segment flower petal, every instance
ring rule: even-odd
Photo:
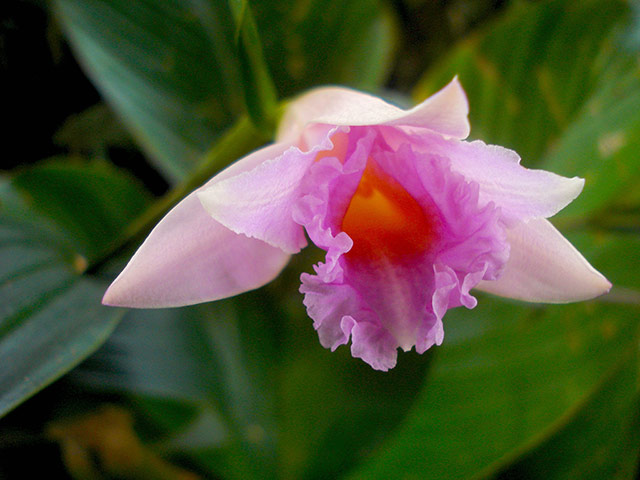
[[[468,120],[469,106],[466,95],[457,77],[455,77],[449,84],[407,112],[405,116],[395,121],[382,123],[386,125],[411,126],[429,129],[450,137],[458,139],[465,139],[470,134],[470,125]]]
[[[485,205],[492,202],[501,208],[503,217],[507,223],[512,223],[542,217],[546,218],[555,214],[576,198],[580,193],[584,185],[584,180],[578,177],[568,178],[543,170],[527,169],[519,164],[520,158],[516,152],[496,145],[488,145],[481,141],[468,142],[452,141],[433,137],[414,140],[414,145],[427,152],[449,158],[452,170],[461,174],[469,181],[476,182],[480,188],[480,204]]]
[[[461,139],[467,137],[470,129],[468,119],[468,103],[465,93],[456,77],[443,89],[410,110],[403,110],[376,97],[352,90],[336,87],[325,87],[316,89],[294,101],[287,110],[280,124],[277,137],[278,141],[289,143],[298,142],[306,126],[313,124],[358,126],[373,125],[389,125],[425,128],[450,137]]]
[[[102,302],[107,305],[140,308],[156,308],[182,306],[225,298],[260,287],[275,278],[288,262],[290,255],[261,241],[233,233],[211,218],[198,200],[196,190],[170,211],[155,228],[105,294]]]
[[[590,265],[587,261],[551,223],[544,219],[533,219],[526,223],[519,224],[507,231],[507,238],[511,245],[510,257],[501,277],[495,281],[483,281],[476,287],[484,291],[505,297],[534,302],[559,303],[587,300],[608,292],[611,286],[610,282]]]
[[[207,212],[217,221],[234,232],[261,240],[288,253],[296,253],[307,244],[303,228],[292,220],[292,209],[298,194],[300,182],[320,149],[330,149],[332,145],[327,137],[324,142],[307,152],[302,152],[296,147],[285,144],[276,144],[256,152],[238,163],[256,163],[255,158],[265,159],[253,169],[241,172],[237,175],[225,175],[222,179],[215,177],[206,188],[197,195]]]
[[[395,366],[397,362],[397,340],[383,328],[375,324],[364,322],[356,322],[350,317],[345,317],[342,323],[347,325],[350,330],[352,341],[351,352],[353,357],[361,359],[370,365],[373,369],[381,371],[387,371]]]

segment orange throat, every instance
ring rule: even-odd
[[[388,175],[372,166],[370,161],[364,171],[358,187],[351,200],[342,221],[341,229],[353,239],[353,247],[346,255],[350,260],[367,261],[384,259],[395,260],[420,254],[428,250],[437,238],[438,219],[436,215],[426,213],[414,198],[396,181]]]

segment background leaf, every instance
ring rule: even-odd
[[[529,479],[541,478],[548,479],[616,479],[633,478],[637,465],[640,435],[640,407],[637,384],[637,356],[634,350],[629,358],[624,358],[618,367],[571,422],[549,441],[526,455],[523,459],[499,475],[500,479],[518,478]]]
[[[627,2],[604,2],[593,0],[578,3],[562,0],[553,0],[534,5],[515,5],[503,19],[459,45],[426,75],[414,94],[422,99],[457,73],[469,95],[472,137],[513,148],[522,156],[524,165],[547,169],[562,175],[585,177],[586,184],[583,194],[559,214],[554,221],[559,225],[573,225],[587,222],[586,215],[610,215],[612,203],[629,187],[637,182],[640,170],[637,154],[640,138],[640,68],[637,62],[638,45],[630,41],[635,24],[631,23],[631,10]]]
[[[385,8],[383,3],[377,0],[358,0],[346,2],[338,0],[287,0],[275,3],[268,0],[252,1],[259,29],[262,33],[266,58],[283,97],[301,93],[304,89],[325,84],[341,84],[376,91],[389,74],[397,34],[395,20],[390,10]]]
[[[210,145],[217,132],[229,125],[232,118],[239,113],[242,105],[240,93],[234,87],[240,80],[237,61],[232,54],[233,25],[225,3],[194,0],[180,3],[159,0],[145,3],[120,0],[58,0],[56,4],[60,20],[75,48],[80,59],[102,93],[126,123],[161,171],[174,180],[182,177]]]
[[[180,309],[130,311],[103,348],[72,374],[72,380],[97,389],[125,392],[138,399],[151,423],[163,425],[161,438],[165,451],[182,453],[206,470],[228,478],[272,478],[275,474],[275,437],[273,421],[273,394],[268,380],[272,374],[266,351],[273,343],[270,332],[262,322],[269,319],[254,306],[255,294],[240,303],[233,300]],[[187,414],[186,422],[166,423],[176,410]],[[172,406],[169,414],[167,404]]]
[[[191,0],[184,2],[157,0],[141,3],[122,0],[56,0],[58,16],[83,65],[106,99],[129,127],[136,139],[163,173],[173,180],[182,178],[210,146],[217,136],[243,109],[241,86],[241,64],[234,45],[236,26],[225,0]],[[323,82],[339,82],[357,86],[378,87],[388,71],[393,40],[391,16],[379,9],[377,0],[350,2],[331,0],[274,3],[267,0],[258,0],[250,3],[255,13],[258,32],[262,35],[268,67],[273,73],[280,95],[288,96]]]
[[[427,73],[414,92],[416,99],[422,99],[434,92],[457,74],[468,95],[473,138],[514,149],[520,154],[527,166],[536,165],[584,108],[586,102],[600,85],[603,77],[614,79],[606,73],[610,59],[620,52],[614,29],[624,25],[628,16],[628,6],[625,2],[590,0],[579,2],[555,0],[536,3],[515,3],[502,18],[466,39],[448,53]]]
[[[630,52],[619,51],[612,47],[613,52],[603,68],[604,74],[599,86],[553,149],[542,159],[542,167],[567,176],[581,175],[586,179],[587,185],[580,201],[568,206],[560,215],[563,220],[577,222],[582,215],[597,213],[606,209],[628,188],[634,188],[640,175],[640,163],[637,156],[640,146],[640,66]]]
[[[446,328],[447,338],[437,355],[430,378],[405,424],[376,456],[349,478],[390,478],[401,464],[404,478],[485,478],[558,431],[600,392],[603,382],[616,375],[625,363],[637,373],[637,363],[630,360],[638,345],[637,308],[624,309],[592,303],[570,306],[550,307],[538,310],[485,300],[471,314],[461,311],[449,312]],[[631,385],[623,402],[637,396],[637,385]]]
[[[137,192],[136,184],[105,164],[82,167],[78,164],[57,161],[24,171],[11,181],[3,180],[0,189],[0,302],[3,311],[0,317],[0,363],[9,366],[0,373],[0,414],[4,414],[19,403],[71,369],[103,342],[121,318],[123,311],[101,306],[100,301],[107,282],[82,275],[88,259],[96,250],[90,240],[90,235],[102,235],[95,238],[103,239],[118,232],[123,222],[145,203],[145,196]],[[117,192],[120,196],[111,196],[106,192]],[[50,214],[48,219],[42,213]]]

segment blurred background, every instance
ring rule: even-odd
[[[3,0],[0,10],[0,92],[3,116],[0,196],[0,478],[39,478],[44,468],[50,478],[97,479],[325,479],[329,478],[370,479],[637,479],[640,438],[638,358],[640,295],[640,6],[636,1],[294,0],[139,0]],[[259,58],[251,67],[271,77],[279,101],[318,85],[339,84],[366,90],[407,108],[430,95],[458,75],[470,99],[471,137],[517,150],[525,166],[587,179],[583,194],[552,221],[615,286],[610,294],[587,303],[553,306],[523,304],[479,294],[477,309],[450,311],[445,319],[445,343],[423,355],[400,353],[397,367],[386,374],[372,370],[343,347],[332,353],[321,347],[298,294],[299,274],[321,258],[321,252],[308,248],[269,286],[228,300],[183,309],[127,311],[100,306],[100,297],[161,213],[206,172],[212,173],[269,140],[269,133],[251,111],[251,93],[260,89],[245,75],[248,58]],[[234,22],[234,4],[250,12],[239,26]],[[222,148],[230,132],[243,132],[242,142]],[[261,41],[246,41],[243,31],[254,26]]]

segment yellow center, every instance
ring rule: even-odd
[[[414,198],[397,182],[383,172],[378,171],[369,164],[365,169],[358,187],[350,202],[342,222],[341,229],[351,237],[354,243],[353,248],[345,255],[352,260],[370,260],[383,258],[395,259],[424,252],[436,238],[437,221],[435,216],[426,214]]]

